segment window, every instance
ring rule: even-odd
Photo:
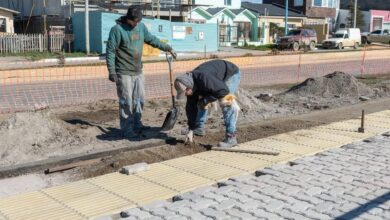
[[[6,24],[6,19],[4,18],[0,18],[0,32],[6,32],[7,31]]]
[[[336,4],[336,0],[314,0],[313,2],[313,6],[318,7],[322,7],[335,8]]]
[[[224,0],[224,4],[228,6],[231,6],[232,0]]]
[[[297,6],[303,6],[303,0],[294,0],[294,4],[295,8]]]
[[[313,3],[314,6],[321,7],[322,5],[323,0],[314,0]]]

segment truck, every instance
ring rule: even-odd
[[[362,35],[362,41],[363,43],[367,43],[369,44],[373,42],[379,43],[390,44],[390,29],[385,29],[381,30],[376,30],[370,33]]]
[[[307,29],[293,29],[295,30],[290,30],[286,36],[280,38],[277,42],[277,47],[279,50],[284,49],[292,49],[297,52],[300,48],[309,47],[310,50],[314,50],[316,46],[317,42],[317,35],[315,30]]]
[[[361,36],[360,29],[356,28],[348,28],[346,29],[341,29],[335,32],[335,34],[330,38],[322,42],[322,47],[325,49],[336,48],[340,49],[340,50],[345,48],[346,47],[352,47],[356,50],[361,44]]]

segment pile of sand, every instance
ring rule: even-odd
[[[356,78],[351,75],[341,72],[335,72],[322,77],[310,78],[298,85],[293,87],[287,91],[287,94],[291,94],[308,97],[310,96],[325,97],[333,97],[337,96],[342,97],[352,97],[367,96],[371,96],[373,93],[372,89],[364,84],[359,82]]]
[[[0,165],[8,165],[22,162],[28,162],[45,158],[49,155],[58,155],[65,153],[67,149],[64,147],[80,142],[77,136],[71,134],[65,127],[62,121],[52,118],[49,112],[45,111],[35,112],[16,113],[6,120],[0,123]]]

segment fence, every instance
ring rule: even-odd
[[[47,106],[55,107],[93,102],[104,99],[116,99],[116,91],[115,84],[107,80],[108,73],[104,62],[87,64],[73,61],[64,66],[50,66],[44,62],[34,62],[29,64],[18,62],[0,65],[0,113],[31,110]],[[310,77],[318,77],[336,71],[342,71],[353,75],[390,73],[390,50],[361,51],[338,53],[320,53],[267,56],[227,58],[240,67],[242,74],[242,86],[255,86],[290,83],[298,83]],[[168,66],[166,62],[144,63],[146,94],[147,99],[169,97],[169,85]],[[206,60],[191,60],[189,61],[178,61],[174,63],[174,72],[178,75],[194,68]]]
[[[54,52],[59,52],[63,49],[65,34],[44,34],[46,35],[38,34],[28,34],[22,35],[16,34],[18,35],[0,35],[0,54],[13,53],[36,52],[47,52],[45,51]]]

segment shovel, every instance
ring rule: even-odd
[[[166,53],[166,58],[168,62],[169,67],[170,81],[171,90],[172,104],[172,108],[168,113],[165,119],[161,129],[163,131],[167,131],[171,130],[174,126],[176,122],[179,115],[179,108],[176,107],[175,102],[174,90],[173,79],[172,68],[173,56]]]

